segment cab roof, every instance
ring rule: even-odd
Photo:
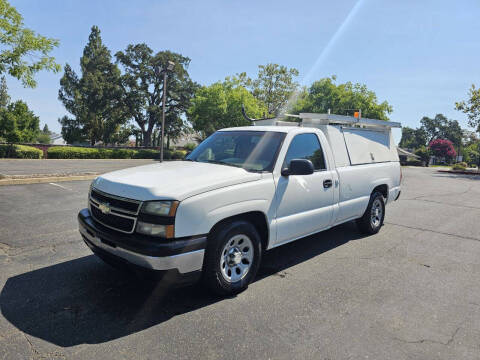
[[[294,130],[302,129],[302,127],[298,127],[297,123],[291,123],[296,125],[288,126],[249,126],[237,127],[225,128],[217,131],[265,131],[276,132],[287,133]]]

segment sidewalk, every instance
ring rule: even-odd
[[[0,185],[29,184],[33,183],[59,181],[83,180],[92,179],[98,175],[104,173],[125,168],[148,164],[157,163],[157,160],[145,159],[43,159],[39,160],[29,159],[0,159]]]

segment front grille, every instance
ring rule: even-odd
[[[91,214],[96,221],[105,226],[121,232],[132,233],[135,228],[138,212],[141,205],[140,201],[123,198],[101,192],[95,189],[92,189],[89,202]]]
[[[117,209],[127,213],[137,214],[140,203],[139,201],[128,199],[110,195],[99,191],[93,188],[90,195],[91,199],[92,199],[98,203],[107,203],[113,208],[117,208]]]

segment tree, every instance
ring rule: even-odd
[[[79,121],[75,119],[72,119],[67,116],[62,116],[64,117],[57,119],[61,126],[61,130],[62,138],[69,144],[81,143],[87,140],[85,134]]]
[[[429,163],[432,151],[427,147],[423,145],[421,146],[415,150],[415,154],[420,157],[421,161],[423,161],[427,167]]]
[[[8,105],[6,109],[0,109],[0,137],[9,142],[34,142],[40,132],[39,125],[39,118],[30,110],[25,102],[19,100]]]
[[[399,146],[403,148],[417,149],[421,147],[426,145],[428,140],[427,138],[427,134],[423,128],[414,129],[407,127],[402,127],[402,136],[400,141]]]
[[[50,134],[45,134],[47,133],[40,132],[37,136],[36,140],[34,140],[38,143],[43,144],[49,144],[51,143],[51,139]]]
[[[39,134],[37,135],[36,142],[43,144],[47,144],[51,143],[51,132],[50,132],[47,124],[45,124],[43,128]]]
[[[480,141],[478,142],[473,142],[463,148],[461,152],[463,159],[467,164],[471,165],[475,164],[480,165]]]
[[[330,108],[331,113],[344,115],[347,114],[352,114],[353,110],[361,110],[363,117],[385,120],[389,120],[388,116],[393,110],[391,106],[385,101],[379,104],[376,94],[364,85],[358,83],[354,84],[350,82],[337,85],[335,82],[337,77],[333,76],[319,80],[314,82],[309,88],[305,88],[301,90],[296,101],[292,108],[293,113],[308,112],[327,113]]]
[[[0,52],[0,74],[7,73],[21,81],[25,87],[36,87],[36,82],[33,75],[42,70],[50,70],[56,72],[60,71],[61,67],[55,62],[54,58],[48,55],[59,44],[58,40],[48,38],[36,33],[32,30],[25,27],[22,16],[17,11],[7,0],[0,0],[0,44],[2,44],[2,48]]]
[[[221,128],[250,125],[250,122],[243,117],[241,110],[242,103],[248,115],[252,117],[260,117],[266,112],[266,106],[255,98],[247,89],[242,86],[227,81],[223,83],[218,82],[208,86],[204,86],[199,89],[192,100],[192,105],[188,111],[188,118],[193,126],[194,130],[201,132],[202,136],[206,137]]]
[[[120,71],[116,65],[111,62],[111,53],[102,42],[99,28],[93,25],[87,44],[84,49],[80,62],[82,76],[78,77],[71,67],[66,63],[64,74],[60,81],[59,98],[70,113],[75,116],[75,122],[76,131],[81,131],[81,138],[87,138],[93,146],[98,140],[106,144],[113,143],[117,132],[122,124],[125,124],[128,118],[122,97],[123,95],[121,84]],[[67,122],[67,126],[71,127],[72,123]],[[71,128],[65,131],[71,131]]]
[[[451,141],[458,149],[462,143],[462,130],[457,120],[450,120],[446,118],[443,114],[437,114],[434,118],[430,118],[425,115],[420,121],[421,127],[426,133],[428,137],[428,141],[430,142],[435,139],[447,139]]]
[[[442,157],[444,157],[451,161],[456,155],[456,152],[451,141],[446,139],[433,139],[429,144],[429,148],[435,156]]]
[[[8,93],[8,89],[5,76],[2,76],[0,82],[0,108],[6,108],[7,106],[10,102],[10,97]]]
[[[247,77],[246,73],[239,74],[231,80],[234,81],[250,90],[255,97],[266,105],[268,114],[272,116],[277,116],[285,107],[290,97],[297,88],[299,84],[293,80],[300,74],[296,68],[287,68],[286,66],[270,63],[265,65],[259,65],[258,77],[253,80]],[[226,80],[230,81],[228,77]]]
[[[153,50],[145,44],[128,45],[124,52],[120,51],[115,54],[118,63],[122,65],[124,72],[122,78],[123,98],[130,118],[133,118],[141,129],[143,145],[151,146],[153,142],[152,135],[155,129],[161,130],[161,124],[164,86],[163,81],[163,74],[159,73],[158,69],[165,69],[169,61],[173,61],[175,65],[173,70],[168,73],[166,103],[165,134],[168,140],[178,137],[186,128],[183,118],[198,85],[191,80],[187,70],[190,63],[190,59],[174,52],[162,51],[154,55]]]
[[[480,133],[480,89],[476,89],[475,85],[472,84],[468,94],[469,98],[465,101],[456,102],[455,105],[456,110],[462,111],[463,113],[467,114],[468,120],[468,124],[472,127],[476,129],[476,131]]]

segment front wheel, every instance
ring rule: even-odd
[[[384,220],[385,212],[385,202],[384,198],[382,194],[378,192],[374,192],[371,196],[368,206],[363,216],[356,220],[358,228],[362,233],[367,234],[377,234],[383,224]]]
[[[207,286],[216,293],[223,296],[236,294],[246,289],[251,281],[255,278],[260,262],[262,249],[260,237],[257,230],[251,223],[241,220],[224,223],[209,236],[205,260],[204,273],[204,280]]]

